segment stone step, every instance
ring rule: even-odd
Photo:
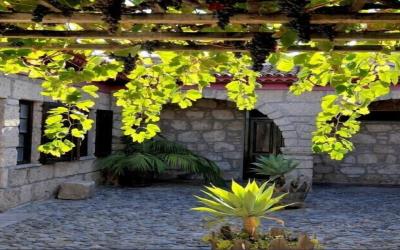
[[[95,188],[95,182],[93,181],[69,181],[61,184],[60,187],[57,197],[58,199],[69,200],[79,200],[91,198],[93,196]]]

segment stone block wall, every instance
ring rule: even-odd
[[[355,147],[365,151],[355,158],[351,153],[342,163],[332,162],[323,156],[315,156],[311,149],[312,132],[315,128],[315,118],[320,109],[321,98],[332,91],[326,90],[307,92],[300,96],[294,96],[285,89],[258,89],[258,100],[256,109],[271,118],[281,131],[285,145],[282,151],[285,156],[300,162],[300,166],[288,175],[294,177],[302,175],[310,181],[336,183],[375,184],[395,181],[375,181],[372,173],[387,177],[397,170],[396,164],[400,162],[396,154],[379,153],[388,145],[377,146],[366,143],[361,143]],[[211,159],[216,159],[216,161],[224,162],[224,152],[227,156],[230,151],[216,152],[214,147],[222,145],[226,141],[212,142],[206,150],[198,140],[208,144],[203,135],[210,139],[228,136],[229,130],[225,130],[225,135],[217,125],[211,124],[214,122],[203,118],[203,114],[195,113],[201,109],[210,109],[210,117],[212,117],[212,110],[217,109],[211,100],[218,100],[225,104],[228,99],[225,89],[213,88],[205,88],[202,95],[209,101],[202,100],[199,104],[207,107],[201,107],[195,106],[185,111],[170,107],[162,113],[162,134],[170,134],[170,138],[186,144],[192,149],[202,152]],[[121,130],[120,132],[119,109],[114,104],[113,109],[116,115],[113,133],[113,149],[117,150],[123,146],[120,142]],[[228,169],[226,176],[242,177],[242,168],[234,164],[230,165],[223,163],[222,169]],[[213,112],[221,112],[220,117],[228,116],[233,119],[225,121],[234,122],[237,116],[234,105],[230,104],[222,111]],[[225,145],[227,149],[237,153],[232,162],[236,162],[243,159],[243,151],[239,150],[239,141],[237,139],[234,150],[232,146]],[[390,94],[381,99],[400,99],[400,89],[393,89]],[[356,161],[364,167],[369,164],[367,170],[362,170],[354,165]],[[398,128],[390,125],[392,132]],[[377,163],[364,163],[374,161],[376,156]],[[363,131],[356,139],[363,136]],[[235,132],[238,136],[239,128]],[[384,138],[391,138],[388,134]],[[351,173],[358,172],[355,176]],[[193,108],[195,112],[189,111]],[[382,136],[377,134],[372,136]],[[339,171],[343,167],[343,172]],[[379,171],[378,166],[382,167]]]
[[[244,135],[245,129],[245,112],[239,111],[235,108],[235,104],[227,101],[206,99],[202,99],[197,102],[190,108],[183,110],[176,106],[172,105],[166,106],[163,111],[161,117],[161,133],[169,139],[180,143],[186,146],[191,150],[211,160],[215,161],[222,171],[224,179],[241,178],[243,170]]]
[[[314,181],[321,183],[336,183],[386,185],[400,185],[400,122],[371,121],[362,123],[361,132],[351,139],[355,146],[355,150],[345,157],[343,161],[339,162],[330,160],[325,156],[315,156],[314,161]]]
[[[8,169],[8,185],[6,188],[0,189],[0,211],[4,211],[12,207],[32,201],[46,199],[53,197],[56,193],[60,184],[68,180],[99,180],[100,176],[93,166],[94,157],[87,157],[80,160],[81,161],[67,162],[61,162],[47,165],[35,164],[31,164],[11,166]]]
[[[80,161],[66,162],[62,162],[46,165],[40,164],[38,160],[40,155],[37,149],[41,141],[42,109],[42,103],[49,100],[40,95],[41,89],[39,81],[34,81],[22,76],[0,76],[0,211],[28,202],[36,200],[49,198],[57,191],[58,185],[66,180],[99,180],[99,175],[93,164],[94,159],[95,127],[88,135],[88,157],[82,157]],[[31,161],[29,164],[17,165],[17,153],[19,126],[19,100],[25,100],[33,102],[32,136]],[[100,93],[100,97],[96,106],[90,113],[92,120],[96,118],[96,109],[100,109],[111,110],[111,102],[108,94]]]

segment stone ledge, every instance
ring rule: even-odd
[[[28,164],[24,164],[12,166],[9,166],[10,169],[26,169],[35,168],[43,166],[41,163],[30,163]]]
[[[48,166],[53,165],[53,166],[57,164],[58,163],[69,163],[85,161],[93,160],[98,159],[94,156],[84,156],[86,157],[82,157],[78,160],[72,161],[63,161],[57,162],[50,164],[32,163],[22,164],[18,165],[8,166],[9,169],[20,169],[35,168],[43,166]]]

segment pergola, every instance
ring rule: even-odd
[[[226,84],[229,99],[235,101],[240,109],[253,109],[257,101],[257,78],[266,58],[280,70],[291,71],[295,65],[299,66],[298,81],[290,88],[296,95],[311,90],[316,86],[331,86],[337,93],[322,98],[322,111],[317,118],[317,130],[314,134],[313,149],[317,152],[328,152],[333,159],[340,159],[354,147],[348,139],[359,130],[358,117],[369,112],[367,105],[390,91],[390,86],[397,84],[400,70],[400,55],[396,52],[400,51],[400,1],[344,0],[246,0],[77,0],[9,0],[0,2],[0,70],[6,73],[27,73],[31,78],[43,78],[43,93],[64,104],[69,108],[54,110],[47,123],[47,136],[54,140],[40,149],[45,152],[59,155],[70,150],[75,146],[66,139],[65,133],[71,133],[75,137],[82,138],[91,127],[92,121],[81,111],[87,111],[95,102],[83,99],[84,93],[96,98],[97,86],[89,85],[79,88],[76,83],[96,82],[119,78],[126,82],[125,88],[116,93],[117,105],[122,106],[122,120],[124,133],[139,142],[152,137],[160,130],[157,124],[163,104],[173,102],[185,108],[202,97],[202,89],[215,80],[215,72],[231,72],[233,77],[230,83]],[[138,51],[165,53],[161,57],[163,63],[157,64],[139,56]],[[64,126],[62,116],[75,111],[73,120],[80,126]]]
[[[149,41],[153,41],[152,48],[156,50],[189,51],[231,51],[242,52],[248,50],[248,44],[256,32],[272,32],[277,39],[285,37],[283,25],[300,20],[311,27],[307,32],[311,40],[316,42],[331,41],[335,44],[331,49],[339,51],[378,51],[384,48],[382,42],[395,41],[400,38],[398,30],[400,23],[400,2],[383,0],[379,1],[361,0],[350,1],[322,0],[304,1],[304,8],[293,7],[295,11],[300,11],[297,16],[289,10],[278,7],[297,2],[288,0],[266,1],[251,0],[247,1],[211,0],[151,1],[136,0],[118,1],[105,0],[101,1],[77,1],[21,0],[14,2],[4,1],[0,14],[1,31],[0,37],[11,39],[0,43],[0,48],[29,48],[74,50],[79,49],[120,50]],[[317,51],[321,48],[307,44],[294,44],[284,49],[290,51]],[[107,8],[113,5],[114,10],[109,13],[111,21],[114,14],[115,24],[104,23],[107,19]],[[227,18],[228,27],[217,27],[220,18]],[[362,41],[356,45],[348,42]],[[329,32],[321,32],[321,27]],[[45,43],[39,42],[48,39]],[[110,30],[110,26],[116,26]]]

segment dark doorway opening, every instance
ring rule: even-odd
[[[254,167],[251,163],[255,162],[258,157],[264,155],[276,155],[281,153],[281,149],[284,145],[284,141],[281,132],[276,124],[270,119],[267,116],[256,110],[253,110],[246,113],[245,149],[243,175],[244,179],[254,178],[256,177],[252,169]]]
[[[113,118],[113,112],[108,110],[97,110],[96,127],[95,155],[97,157],[104,157],[110,155],[112,152],[112,140]]]

